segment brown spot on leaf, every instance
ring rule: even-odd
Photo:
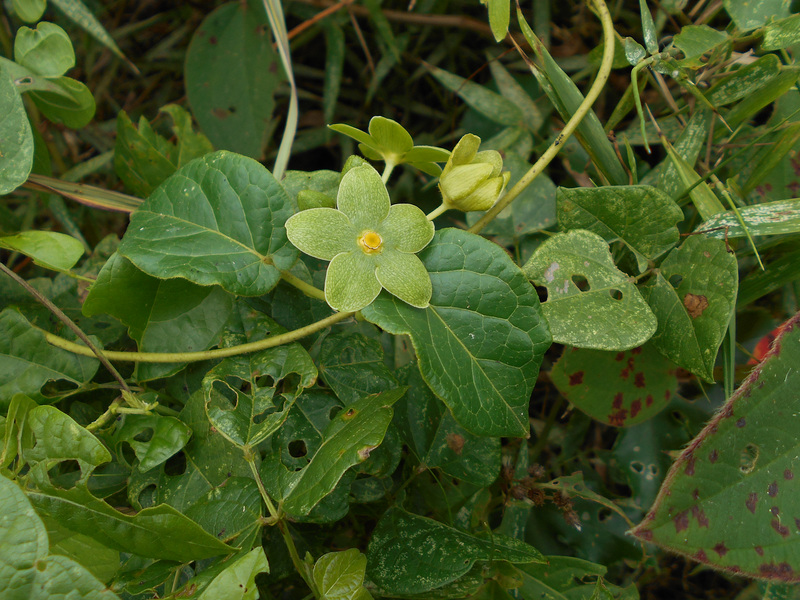
[[[648,530],[649,531],[642,531],[639,535],[640,538],[646,541],[651,541],[653,537],[653,532]]]
[[[221,120],[225,120],[229,115],[229,113],[226,109],[220,108],[216,108],[212,110],[212,114],[217,118]]]
[[[694,558],[699,561],[702,562],[708,562],[708,558],[704,550],[700,549],[695,553]]]
[[[620,409],[618,412],[612,413],[608,416],[609,422],[611,425],[621,427],[624,423],[627,417],[628,410],[624,409]]]
[[[631,407],[631,418],[635,418],[641,410],[641,399],[637,399],[632,402]]]
[[[676,534],[688,528],[689,522],[689,517],[686,511],[680,513],[673,519],[675,524]]]
[[[774,481],[768,485],[768,490],[767,492],[770,497],[774,497],[777,495],[778,491],[778,485],[776,481]]]
[[[711,256],[710,252],[706,251],[704,251],[703,254],[705,258],[710,258]]]
[[[618,392],[614,397],[612,404],[613,409],[620,409],[622,406],[623,398],[623,394],[622,392]]]
[[[653,396],[649,394],[646,397],[645,402],[647,407],[649,407],[653,404],[654,400]]]
[[[741,417],[741,418],[737,420],[736,425],[738,428],[742,428],[746,426],[746,419],[743,417]]]
[[[757,502],[758,500],[758,496],[756,492],[751,492],[748,496],[745,504],[748,510],[753,514],[755,514]]]
[[[692,497],[695,501],[699,500],[700,495],[699,494],[699,489],[695,488],[692,492]]]
[[[456,454],[460,456],[462,452],[465,443],[465,439],[461,434],[450,432],[446,437],[446,441],[449,448]]]
[[[622,361],[625,355],[625,353],[623,352],[618,352],[615,356],[615,360],[619,362],[620,361]]]
[[[766,564],[761,564],[759,567],[759,574],[768,578],[773,578],[783,580],[791,580],[793,573],[793,569],[788,563],[784,562],[777,564],[773,562]]]
[[[795,517],[794,522],[795,520],[795,525],[798,531],[800,531],[800,518]]]
[[[771,527],[784,538],[788,537],[790,535],[790,531],[788,527],[780,523],[779,519],[773,519],[770,523]]]
[[[699,526],[702,527],[708,528],[709,524],[709,521],[703,510],[697,505],[693,505],[691,509],[692,516],[697,520]]]
[[[759,545],[754,547],[755,552],[760,556],[764,556],[764,552],[763,547]]]
[[[579,371],[569,376],[569,385],[572,386],[580,384],[583,382],[584,373],[583,371]]]
[[[695,457],[691,454],[687,460],[687,463],[685,471],[685,474],[690,476],[694,475],[695,469]]]
[[[640,347],[636,347],[631,350],[631,354],[636,355],[640,354],[642,352],[642,348]]]
[[[709,460],[712,464],[718,460],[718,452],[715,448],[710,452],[709,456]]]
[[[684,296],[683,303],[690,317],[697,318],[702,315],[702,314],[709,305],[709,303],[705,295],[697,295],[688,293]]]
[[[728,549],[724,543],[725,542],[718,542],[713,548],[714,551],[721,557],[728,553]]]
[[[775,506],[772,506],[770,509],[771,514],[775,515],[773,516],[779,516],[777,515],[781,512],[780,511],[779,507]]]
[[[783,476],[785,480],[789,480],[793,479],[793,473],[790,469],[786,469],[783,474]]]
[[[209,39],[209,43],[212,45],[216,45],[218,42],[216,36],[211,36]]]
[[[635,374],[634,383],[635,387],[642,388],[646,387],[645,379],[643,371]]]

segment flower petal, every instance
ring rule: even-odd
[[[338,209],[348,217],[358,233],[366,229],[374,229],[387,217],[390,206],[390,201],[388,193],[380,176],[374,168],[368,165],[351,168],[343,177],[340,184],[337,199]]]
[[[378,267],[375,272],[380,285],[389,292],[405,302],[418,308],[428,307],[432,293],[432,287],[430,277],[421,260],[414,254],[408,254],[391,250],[386,250],[378,257]]]
[[[413,148],[413,141],[410,135],[400,124],[393,120],[379,116],[375,116],[370,121],[368,128],[370,134],[375,141],[386,150],[392,153],[401,155]]]
[[[340,254],[333,258],[328,268],[325,283],[325,295],[327,303],[336,310],[342,312],[353,312],[366,307],[380,294],[381,286],[376,277],[375,272],[376,261],[374,257],[368,256],[359,250]]]
[[[412,204],[398,204],[392,206],[387,217],[380,225],[377,230],[389,248],[393,248],[402,252],[417,253],[430,243],[434,234],[434,225],[426,217],[422,210]]]
[[[292,244],[305,253],[323,260],[330,260],[340,253],[357,249],[357,233],[347,217],[340,211],[330,208],[311,208],[294,215],[287,220],[285,225],[288,237]]]
[[[444,196],[450,201],[454,201],[467,196],[471,193],[489,177],[493,170],[492,165],[485,163],[475,163],[477,164],[462,165],[453,167],[448,174],[443,174],[440,179],[439,186]]]

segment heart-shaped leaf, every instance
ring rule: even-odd
[[[291,202],[283,189],[266,168],[252,159],[220,151],[192,161],[167,179],[132,216],[128,230],[119,247],[119,252],[146,273],[158,278],[182,277],[200,285],[219,285],[231,293],[247,296],[263,295],[278,283],[280,270],[290,268],[299,254],[288,242],[284,227],[285,220],[292,214]]]
[[[658,328],[652,339],[653,345],[670,360],[709,381],[713,381],[713,368],[716,357],[734,310],[738,284],[738,268],[736,258],[727,251],[724,241],[691,235],[684,244],[670,253],[642,292],[658,320]]]
[[[622,352],[611,352],[574,348],[567,348],[552,370],[551,378],[561,394],[578,408],[598,421],[619,427],[634,425],[647,420],[662,410],[677,390],[677,373],[674,365],[670,365],[652,345],[646,345]]]
[[[0,128],[0,194],[7,194],[15,189],[25,182],[33,166],[34,150],[33,134],[19,91],[5,68],[0,68],[0,114],[4,115]]]
[[[366,557],[356,547],[351,549],[339,552],[330,552],[320,557],[314,565],[313,578],[322,596],[327,600],[366,600],[372,597],[363,586],[366,564]]]
[[[429,307],[425,309],[414,308],[384,293],[363,311],[364,317],[390,333],[410,335],[418,356],[420,371],[433,392],[447,404],[456,420],[469,431],[477,435],[494,436],[527,436],[529,429],[527,411],[529,400],[542,358],[551,341],[535,291],[520,270],[500,247],[479,236],[455,229],[445,229],[438,232],[429,246],[419,255],[431,277],[433,292]]]
[[[679,234],[676,224],[683,219],[683,213],[676,203],[665,193],[654,187],[638,186],[610,186],[591,188],[558,188],[557,199],[558,221],[562,230],[585,229],[602,236],[607,242],[622,241],[635,255],[641,272],[647,268],[648,263],[676,245],[679,240]]]
[[[800,354],[800,315],[796,315],[783,328],[767,356],[701,432],[680,455],[671,468],[653,506],[644,520],[631,532],[637,537],[730,573],[787,582],[800,582],[800,562],[798,551],[800,540],[800,496],[797,492],[798,478],[797,460],[800,436],[796,422],[800,407],[800,396],[793,392],[800,383],[800,371],[797,367]]]
[[[609,350],[626,350],[642,344],[650,338],[656,329],[656,319],[636,287],[614,264],[607,243],[597,234],[583,230],[575,230],[557,234],[541,244],[524,268],[526,275],[537,284],[547,287],[548,298],[542,307],[556,342],[579,347]]]

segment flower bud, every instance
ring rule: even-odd
[[[497,200],[510,179],[510,172],[502,172],[503,161],[499,153],[493,150],[478,152],[481,138],[467,133],[456,145],[440,177],[439,186],[445,205],[465,211],[481,211],[489,209]]]

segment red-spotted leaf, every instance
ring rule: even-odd
[[[790,320],[777,338],[767,356],[709,423],[681,454],[671,468],[647,517],[631,533],[637,537],[727,572],[786,582],[800,582],[800,467],[798,461],[800,446],[800,396],[796,392],[800,383],[800,317],[800,313]]]
[[[651,418],[665,407],[677,389],[676,366],[664,360],[663,356],[649,344],[626,351],[611,352],[574,348],[567,348],[552,370],[551,377],[559,392],[575,406],[593,418],[607,424],[620,427],[635,425]]]

